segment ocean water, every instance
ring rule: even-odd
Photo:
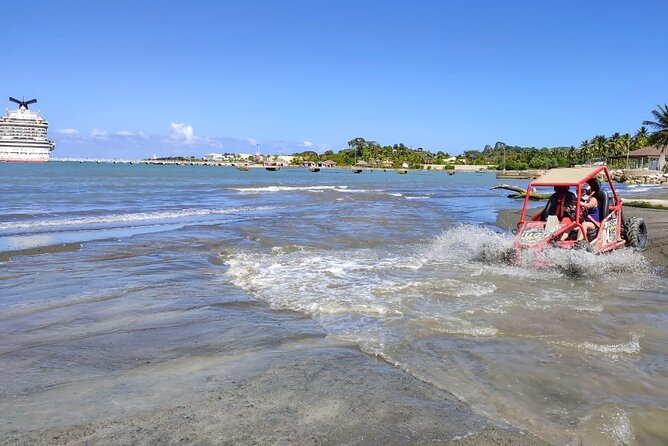
[[[491,187],[499,182],[493,174],[414,172],[400,176],[396,172],[331,170],[284,169],[276,173],[254,168],[247,172],[221,167],[49,163],[42,165],[0,165],[0,252],[15,253],[0,263],[0,434],[131,412],[177,401],[203,366],[185,361],[189,351],[207,352],[209,361],[221,352],[215,341],[223,330],[238,330],[239,342],[259,336],[250,326],[306,339],[315,335],[304,321],[314,322],[332,339],[347,342],[413,376],[456,395],[483,415],[521,427],[557,444],[661,444],[668,441],[668,287],[665,273],[650,266],[640,254],[627,250],[597,257],[585,252],[557,251],[551,254],[555,268],[542,269],[504,264],[502,255],[512,244],[512,235],[494,226],[498,211],[522,206]],[[154,363],[171,364],[146,378],[137,368]],[[182,361],[180,375],[171,359]]]

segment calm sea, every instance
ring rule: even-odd
[[[49,163],[42,165],[0,165],[0,251],[27,251],[0,263],[0,433],[43,427],[80,419],[92,408],[101,417],[115,409],[94,403],[93,389],[111,400],[123,400],[123,389],[105,384],[129,373],[136,361],[176,359],[199,341],[216,337],[216,324],[236,303],[249,321],[265,320],[268,314],[314,321],[334,339],[347,341],[420,379],[451,392],[487,416],[533,431],[557,444],[658,444],[668,441],[668,290],[665,273],[652,268],[641,255],[626,250],[598,258],[584,252],[555,253],[555,269],[537,269],[504,265],[495,254],[511,246],[513,236],[494,227],[498,211],[522,206],[491,187],[499,182],[492,174],[417,172],[399,175],[395,172],[332,170],[285,169],[275,172],[216,167]],[[144,396],[141,404],[148,406],[166,403],[158,395]],[[89,389],[72,395],[71,386]]]

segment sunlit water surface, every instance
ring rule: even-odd
[[[598,258],[586,252],[556,251],[550,254],[554,268],[537,269],[527,265],[506,265],[502,256],[511,245],[513,236],[493,226],[497,211],[521,206],[490,187],[498,183],[493,174],[364,172],[357,175],[345,170],[324,170],[316,174],[302,169],[236,171],[231,168],[51,163],[36,166],[0,165],[0,252],[25,250],[0,265],[0,432],[29,429],[21,420],[52,417],[43,426],[58,424],[60,405],[85,421],[86,400],[99,416],[118,410],[89,395],[65,395],[68,383],[107,383],[106,397],[113,401],[135,394],[121,385],[145,389],[152,384],[122,374],[142,363],[180,356],[216,336],[231,312],[253,324],[275,326],[278,319],[298,321],[280,326],[298,336],[312,336],[298,317],[313,319],[331,338],[347,341],[414,376],[457,395],[481,413],[531,431],[557,444],[660,444],[668,440],[668,290],[665,273],[650,266],[640,254],[625,250]],[[160,389],[132,402],[139,406],[161,405],[177,390]],[[52,253],[30,254],[30,250],[64,244],[73,248]],[[255,336],[239,325],[240,339]],[[189,363],[182,379],[195,373]],[[166,368],[160,377],[176,372]]]

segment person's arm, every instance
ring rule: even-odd
[[[597,207],[597,202],[596,198],[592,197],[583,205],[588,209],[592,209],[596,207]]]

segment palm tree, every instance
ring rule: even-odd
[[[659,105],[657,109],[651,112],[656,121],[644,121],[642,125],[647,125],[656,130],[649,135],[649,143],[660,146],[668,144],[668,105],[664,104],[663,106]]]
[[[635,134],[633,138],[634,149],[638,149],[647,146],[649,137],[649,133],[647,128],[645,126],[641,126]]]
[[[616,156],[622,153],[624,147],[622,143],[621,136],[619,132],[615,132],[608,140],[608,153],[605,155],[612,156]]]
[[[596,135],[592,140],[592,155],[596,158],[605,159],[607,152],[609,144],[607,138],[603,135]]]
[[[590,141],[586,139],[581,142],[580,148],[581,160],[582,162],[586,162],[591,158],[592,154],[591,155],[592,145]]]
[[[630,150],[632,143],[632,139],[629,133],[624,133],[626,134],[621,135],[619,139],[619,144],[622,150],[626,152],[626,167],[628,170],[629,166],[629,156]]]

